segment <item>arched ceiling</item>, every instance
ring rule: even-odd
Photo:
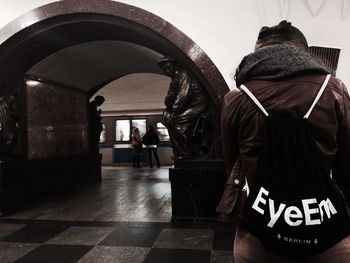
[[[137,74],[132,74],[122,77],[111,82],[96,93],[92,98],[97,95],[104,96],[106,100],[101,107],[103,116],[114,115],[125,115],[132,114],[134,115],[140,113],[145,114],[149,113],[160,114],[165,107],[164,103],[164,99],[168,91],[170,82],[170,78],[159,74],[141,73]]]
[[[43,79],[53,81],[86,92],[94,93],[98,89],[112,81],[126,75],[134,73],[146,73],[163,74],[157,63],[163,55],[149,48],[128,42],[109,40],[97,41],[87,42],[66,48],[54,53],[42,60],[31,68],[26,74]]]
[[[17,19],[7,26],[0,30],[2,36],[0,40],[0,80],[3,84],[0,93],[11,93],[22,89],[25,85],[24,80],[26,74],[31,74],[39,78],[45,79],[64,84],[69,87],[85,91],[91,96],[111,81],[127,74],[141,72],[160,73],[157,64],[158,59],[164,54],[171,56],[184,68],[191,71],[206,88],[216,108],[220,110],[222,97],[229,90],[221,74],[210,59],[197,44],[175,27],[160,17],[136,7],[109,0],[85,0],[83,1],[59,1],[38,8]],[[115,61],[125,61],[129,62],[115,65]],[[147,68],[143,67],[147,61]]]

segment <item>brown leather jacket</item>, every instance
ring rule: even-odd
[[[228,177],[227,186],[217,209],[219,213],[232,215],[236,221],[240,221],[243,216],[244,200],[240,194],[246,178],[250,186],[254,178],[259,148],[262,141],[262,133],[265,122],[265,117],[260,110],[247,95],[238,90],[233,90],[225,95],[221,118],[222,146]],[[332,170],[332,174],[341,188],[350,190],[350,100],[348,92],[344,84],[338,79],[331,77],[325,90],[308,119],[314,139],[319,150],[322,155],[326,169]],[[246,87],[253,93],[268,112],[283,117],[302,118],[310,107],[326,76],[322,75],[306,75],[282,81],[270,81],[256,80],[245,83]]]

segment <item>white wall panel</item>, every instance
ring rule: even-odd
[[[233,87],[232,73],[242,57],[253,49],[256,36],[262,24],[271,25],[278,23],[283,17],[280,0],[247,0],[243,1],[231,0],[210,1],[206,0],[179,0],[175,1],[163,0],[122,0],[119,1],[145,9],[163,18],[177,27],[196,42],[207,54],[213,61],[219,69],[229,86]],[[294,1],[289,2],[288,17],[290,21],[304,32],[311,45],[335,47],[342,49],[337,75],[350,87],[350,74],[348,74],[350,67],[350,17],[343,15],[343,10],[347,5],[343,2],[349,0],[325,0],[313,17],[306,0]],[[39,6],[54,1],[46,0],[1,0],[0,17],[0,28],[12,20],[24,13]],[[262,15],[261,8],[265,11]]]

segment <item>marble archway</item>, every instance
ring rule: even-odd
[[[0,213],[8,212],[15,208],[57,192],[67,190],[67,186],[72,187],[88,182],[99,181],[99,158],[93,154],[78,151],[73,155],[64,154],[58,158],[47,158],[28,160],[28,127],[27,100],[28,80],[25,75],[32,67],[52,54],[73,46],[93,41],[110,40],[132,43],[160,53],[170,55],[194,73],[205,87],[218,111],[223,97],[229,89],[218,69],[202,49],[180,30],[160,17],[139,8],[113,1],[103,0],[81,0],[79,1],[59,1],[34,9],[15,20],[0,30],[0,80],[2,84],[0,90],[0,96],[15,93],[19,98],[19,106],[20,112],[19,121],[22,128],[21,145],[22,149],[17,157],[1,164],[0,175],[3,179],[10,178],[7,185],[1,186],[2,196]],[[112,79],[121,77],[117,75],[106,79],[101,79],[100,83],[86,90],[87,97],[99,87]],[[30,80],[33,85],[32,91],[39,87],[45,89],[46,85],[38,85]],[[47,126],[45,132],[50,134],[55,127]],[[75,177],[82,173],[84,177]]]

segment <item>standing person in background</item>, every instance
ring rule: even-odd
[[[157,151],[157,147],[160,141],[158,135],[154,129],[155,128],[151,125],[149,125],[148,129],[143,138],[142,139],[143,144],[146,145],[147,150],[148,154],[149,164],[150,168],[153,168],[152,156],[152,152],[155,158],[158,168],[160,167],[160,163]]]
[[[89,103],[89,108],[90,128],[90,145],[91,149],[96,150],[98,150],[98,146],[100,139],[100,135],[103,129],[103,126],[101,120],[102,119],[101,114],[101,109],[97,109],[104,103],[105,99],[103,96],[97,95],[94,99],[94,100]]]
[[[315,227],[336,218],[341,218],[344,227],[336,242],[314,255],[310,255],[302,260],[291,259],[300,252],[290,256],[280,255],[278,251],[264,245],[263,238],[246,227],[255,223],[247,224],[247,216],[254,212],[261,217],[271,215],[276,219],[278,213],[282,214],[277,224],[267,226],[277,233],[269,240],[275,244],[293,246],[301,251],[325,241],[325,238],[308,240],[296,238],[302,233],[296,230],[293,234],[294,238],[283,236],[273,228],[286,222],[295,229],[300,226],[310,229],[307,212],[304,219],[298,207],[287,204],[289,209],[283,216],[281,207],[286,205],[281,203],[279,208],[273,206],[273,198],[270,189],[263,192],[251,207],[246,204],[255,198],[254,190],[259,178],[259,158],[264,149],[265,138],[273,119],[293,121],[304,121],[309,129],[313,148],[318,155],[319,161],[312,164],[320,170],[319,175],[335,181],[345,194],[350,192],[350,98],[346,87],[340,80],[330,76],[328,71],[308,53],[308,45],[303,33],[285,20],[275,26],[261,28],[254,52],[243,58],[236,72],[236,84],[241,90],[231,90],[224,98],[221,119],[222,145],[228,179],[222,199],[217,209],[222,219],[230,219],[238,224],[234,246],[234,263],[302,262],[315,263],[350,263],[350,250],[349,221],[345,214],[345,205],[326,219],[321,207],[310,210],[306,202],[313,199],[302,199],[304,207],[314,218],[318,215],[322,218],[310,227]],[[289,168],[285,167],[279,179],[271,182],[286,182],[295,184],[293,180],[286,177]],[[321,188],[321,182],[315,182],[314,187]],[[332,231],[338,224],[329,224]],[[277,170],[271,169],[269,173],[274,175]],[[301,200],[295,195],[296,205]],[[311,232],[317,238],[321,233]],[[285,193],[290,190],[284,187]],[[271,211],[262,211],[266,208]],[[299,188],[289,187],[294,190]],[[307,180],[306,174],[303,180]]]
[[[134,128],[131,137],[131,141],[133,157],[133,167],[141,168],[140,163],[140,156],[142,152],[142,145],[140,133],[138,128]]]

